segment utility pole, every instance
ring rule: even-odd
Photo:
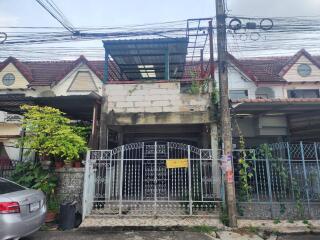
[[[226,25],[226,16],[225,9],[224,0],[216,0],[216,14],[217,36],[218,59],[219,81],[220,103],[220,121],[221,127],[223,163],[225,168],[225,197],[228,214],[229,222],[229,227],[237,227],[236,206],[235,188],[234,181],[234,176],[232,160],[232,133],[230,112],[229,103],[228,75],[227,52]]]

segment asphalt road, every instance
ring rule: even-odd
[[[212,238],[201,233],[181,231],[134,231],[136,232],[126,231],[121,232],[119,231],[115,232],[95,231],[43,231],[39,231],[31,236],[22,240],[86,240],[90,239],[101,240],[105,239],[112,240],[212,240]]]
[[[40,231],[27,238],[22,239],[25,240],[87,240],[89,239],[102,240],[106,239],[111,240],[212,240],[211,237],[201,233],[184,231],[122,231],[104,231],[100,230],[90,231],[83,231],[75,230],[73,231]],[[320,235],[305,234],[303,235],[294,235],[278,236],[277,240],[320,240]]]
[[[304,234],[302,235],[290,235],[282,236],[278,236],[277,240],[318,240],[320,239],[320,235],[318,234]]]

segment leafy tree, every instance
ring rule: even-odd
[[[70,163],[75,160],[79,159],[81,153],[85,152],[87,149],[85,139],[76,133],[79,132],[75,127],[70,125],[70,120],[64,116],[65,114],[58,109],[45,106],[44,107],[38,106],[23,105],[21,108],[24,112],[24,118],[21,126],[24,128],[26,133],[24,137],[20,139],[20,144],[27,148],[35,150],[42,158],[59,158],[66,163]]]

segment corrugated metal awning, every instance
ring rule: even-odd
[[[143,79],[156,80],[165,79],[165,63],[167,54],[169,54],[169,71],[171,79],[178,79],[182,78],[187,55],[188,39],[186,38],[160,38],[158,39],[111,40],[103,41],[106,51],[117,64],[124,75],[130,80],[145,80]]]

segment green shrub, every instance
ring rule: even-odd
[[[26,133],[24,137],[20,139],[19,144],[25,148],[31,149],[37,152],[41,157],[62,160],[67,163],[70,163],[75,160],[79,159],[80,155],[86,151],[87,151],[86,143],[83,137],[78,133],[82,131],[75,126],[71,126],[70,120],[64,116],[64,113],[57,109],[45,106],[46,107],[36,106],[24,105],[20,108],[24,111],[24,118],[21,126],[24,128]]]

